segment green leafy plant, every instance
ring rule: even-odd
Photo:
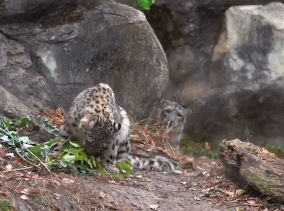
[[[60,168],[66,168],[71,170],[72,172],[77,173],[88,173],[102,175],[107,175],[107,173],[105,169],[99,160],[94,158],[94,156],[87,154],[83,147],[79,144],[76,143],[69,140],[67,144],[64,147],[62,152],[58,159],[58,165],[56,165]]]
[[[2,199],[4,198],[0,199],[0,211],[12,211],[16,209],[11,205],[10,201],[9,201],[6,199]]]
[[[32,118],[30,117],[27,117],[23,118],[19,118],[11,121],[11,125],[13,125],[15,127],[28,127],[26,126],[34,124]]]
[[[127,160],[122,160],[118,162],[116,166],[117,166],[117,167],[124,175],[124,176],[128,177],[130,176],[132,172],[132,168],[131,163]]]
[[[51,148],[58,144],[61,139],[61,136],[58,136],[53,139],[52,139],[48,142],[29,147],[29,151],[31,152],[40,159],[46,161],[44,162],[49,162],[51,160],[49,156],[49,151],[50,153]],[[48,165],[52,165],[52,161],[51,163]]]
[[[181,142],[181,150],[183,154],[188,155],[193,155],[198,156],[207,154],[206,153],[206,151],[204,147],[204,143],[197,143],[193,141],[186,139],[188,140],[182,139]]]
[[[284,158],[284,145],[282,146],[277,145],[273,145],[268,143],[269,144],[265,144],[265,148],[269,151],[273,153],[279,157]]]
[[[220,154],[211,150],[210,149],[207,153],[207,156],[211,159],[218,159],[220,155]]]
[[[22,153],[26,157],[27,149],[33,145],[36,145],[26,136],[20,136],[17,131],[17,129],[13,121],[7,120],[3,118],[0,118],[0,139],[10,147],[14,149],[18,153]]]
[[[100,175],[108,175],[100,160],[94,158],[94,156],[87,154],[83,147],[79,144],[70,139],[67,142],[64,146],[62,152],[57,159],[50,157],[49,153],[52,148],[59,143],[62,137],[58,136],[48,142],[40,144],[35,143],[30,140],[28,136],[20,136],[17,131],[17,127],[28,127],[35,124],[36,125],[50,133],[54,133],[58,129],[45,118],[41,117],[27,117],[22,119],[12,120],[8,120],[0,117],[0,140],[5,143],[12,149],[21,157],[26,161],[34,165],[35,159],[47,168],[65,168],[77,174],[80,173],[86,173]],[[124,176],[130,176],[132,169],[131,165],[128,161],[124,160],[116,164]]]
[[[151,5],[153,5],[155,1],[153,0],[137,0],[137,3],[140,9],[146,10],[150,10]]]

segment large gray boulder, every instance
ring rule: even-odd
[[[159,98],[168,80],[168,72],[167,59],[161,46],[153,31],[142,12],[125,5],[104,1],[83,1],[70,9],[67,5],[53,8],[44,15],[36,18],[33,22],[13,23],[0,24],[0,31],[9,39],[8,43],[12,41],[23,47],[20,56],[28,63],[24,68],[18,63],[9,65],[14,69],[19,87],[12,84],[10,75],[2,77],[0,84],[24,102],[32,107],[42,108],[48,106],[68,108],[76,95],[87,87],[93,86],[101,82],[108,83],[114,90],[118,103],[133,115],[139,119],[147,116],[153,102]],[[29,80],[20,77],[22,72]],[[7,67],[3,66],[3,72],[7,72]],[[65,8],[63,13],[58,12]]]
[[[93,3],[99,4],[100,1],[84,0],[63,0],[59,1],[55,0],[4,0],[0,1],[0,16],[2,20],[13,21],[17,20],[17,22],[23,22],[29,20],[34,20],[40,17],[44,13],[48,14],[52,13],[55,8],[57,9],[61,7],[64,11],[70,10],[81,2],[85,2],[89,4],[95,4]],[[105,1],[112,1],[110,0],[102,0]]]
[[[239,5],[261,4],[270,3],[272,0],[204,0],[200,1],[192,0],[156,0],[152,6],[150,11],[144,11],[149,22],[154,29],[157,36],[162,44],[168,58],[170,75],[170,83],[167,88],[163,97],[183,103],[186,106],[193,102],[210,96],[210,91],[215,86],[210,84],[210,75],[209,71],[212,67],[211,62],[211,56],[225,21],[225,12],[230,6]],[[128,0],[114,0],[132,6],[135,2]],[[199,90],[195,87],[203,87],[204,83],[206,86]],[[188,94],[189,91],[195,94]]]
[[[229,8],[226,12],[226,19],[225,29],[220,36],[218,44],[215,47],[212,56],[212,69],[209,73],[209,79],[211,86],[216,88],[212,89],[211,96],[206,98],[201,102],[195,104],[202,116],[202,118],[198,113],[190,118],[196,124],[200,126],[198,128],[192,125],[187,127],[195,128],[195,135],[198,134],[205,140],[209,137],[216,140],[224,138],[239,138],[252,141],[256,143],[269,142],[276,144],[283,143],[283,133],[282,129],[284,125],[283,116],[284,109],[283,105],[284,101],[284,62],[284,55],[283,51],[284,47],[284,5],[280,3],[272,3],[265,6],[236,6]]]

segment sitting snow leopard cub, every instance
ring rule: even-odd
[[[111,88],[106,84],[100,83],[94,87],[88,88],[83,91],[75,98],[67,115],[65,124],[62,128],[60,133],[63,138],[55,149],[52,155],[58,156],[61,152],[63,146],[70,135],[76,138],[88,153],[96,157],[100,157],[106,166],[114,166],[117,160],[124,158],[130,161],[134,168],[143,169],[152,169],[170,172],[175,170],[176,166],[166,158],[159,156],[152,158],[142,158],[130,154],[130,147],[129,138],[131,131],[131,123],[125,110],[116,104],[114,94]]]
[[[186,109],[176,102],[171,101],[162,99],[160,103],[160,107],[158,113],[157,120],[163,123],[163,124],[171,129],[169,133],[170,137],[170,143],[175,149],[179,150],[180,143],[183,131],[187,116],[188,115],[192,112],[190,109]]]

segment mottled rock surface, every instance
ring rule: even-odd
[[[0,105],[0,116],[4,116],[13,119],[19,117],[24,117],[32,113],[31,112],[19,99],[18,99],[12,94],[10,93],[1,86],[0,87],[0,100],[1,98]]]
[[[154,32],[142,12],[128,6],[107,1],[72,1],[68,1],[55,4],[53,1],[44,1],[38,4],[32,12],[33,20],[24,18],[28,11],[24,8],[33,8],[24,4],[19,11],[10,12],[9,18],[3,17],[0,29],[2,39],[7,48],[2,50],[1,57],[5,60],[0,69],[3,73],[0,84],[24,102],[29,107],[35,107],[40,109],[47,106],[68,108],[76,95],[87,87],[93,86],[101,82],[108,83],[113,89],[117,97],[118,103],[137,118],[146,117],[151,107],[151,103],[159,98],[168,80],[168,69],[166,56]],[[9,54],[7,49],[14,45],[17,52]],[[20,15],[23,19],[22,23],[12,22]],[[37,12],[39,8],[47,8],[44,13]],[[11,81],[17,81],[17,85]]]

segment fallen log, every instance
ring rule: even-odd
[[[274,154],[249,142],[243,142],[237,139],[229,141],[224,141],[220,143],[221,159],[225,165],[229,166],[233,166],[237,168],[240,176],[244,179],[254,188],[264,194],[267,194],[277,198],[280,201],[284,201],[284,160],[278,157]]]

